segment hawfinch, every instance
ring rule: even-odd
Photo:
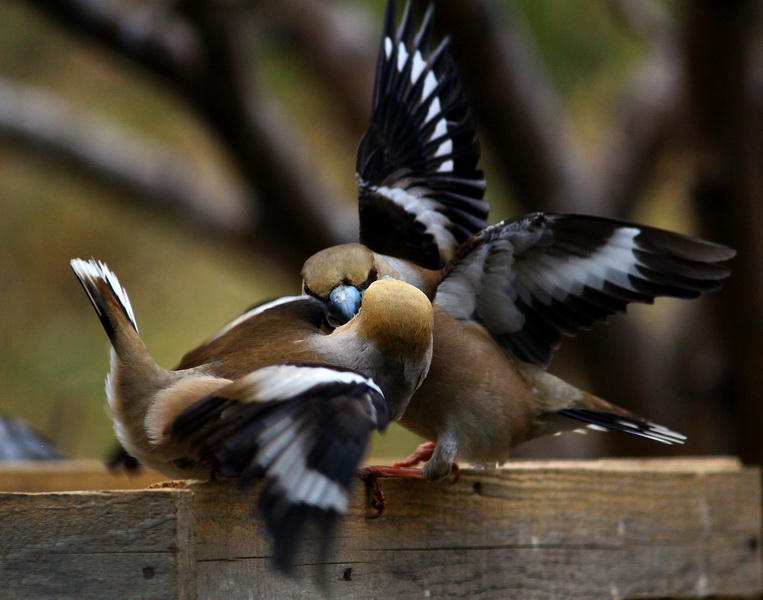
[[[106,381],[107,398],[117,437],[128,452],[143,464],[171,477],[208,480],[213,475],[241,477],[241,487],[248,487],[254,478],[265,476],[259,506],[275,545],[275,566],[287,571],[304,528],[312,522],[327,540],[331,526],[347,506],[348,490],[372,430],[383,430],[389,421],[400,419],[411,396],[427,375],[432,351],[433,309],[427,297],[415,287],[392,279],[379,280],[366,289],[363,308],[343,326],[324,333],[325,304],[307,296],[285,297],[254,307],[184,356],[174,371],[158,366],[139,336],[129,298],[114,274],[101,262],[74,259],[71,264],[111,341],[111,369]]]
[[[360,145],[357,163],[361,243],[329,248],[309,258],[303,267],[303,293],[325,303],[331,324],[343,324],[359,310],[371,285],[384,275],[400,279],[420,288],[433,302],[435,314],[434,352],[429,376],[409,404],[399,424],[432,441],[406,464],[428,459],[422,474],[435,480],[447,476],[455,459],[478,463],[502,463],[514,446],[539,436],[581,427],[581,423],[623,431],[667,443],[681,443],[685,438],[582,391],[545,372],[562,334],[572,335],[625,310],[629,302],[650,303],[657,297],[693,298],[717,289],[730,271],[720,263],[736,254],[728,247],[655,228],[612,219],[574,214],[536,213],[486,226],[487,204],[483,201],[484,181],[477,167],[479,156],[474,127],[447,48],[447,39],[431,50],[432,5],[416,32],[409,3],[399,28],[395,26],[395,1],[389,2],[377,70],[370,127]]]

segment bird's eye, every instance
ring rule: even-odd
[[[378,279],[378,271],[376,267],[372,267],[369,271],[368,277],[366,279],[357,289],[364,290],[368,288],[368,287]]]
[[[313,292],[307,285],[303,280],[302,289],[304,295],[308,295],[318,299],[324,302],[325,302],[329,299],[327,297],[323,297]]]

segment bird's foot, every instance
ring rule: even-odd
[[[427,442],[420,445],[409,457],[402,461],[393,463],[393,467],[414,467],[419,464],[428,462],[432,457],[436,446],[436,442]],[[456,483],[460,478],[460,469],[457,463],[453,461],[448,478],[449,483]]]
[[[450,473],[447,479],[450,484],[454,484],[459,481],[460,477],[460,468],[457,462],[452,462]]]
[[[393,477],[423,479],[423,474],[421,469],[405,466],[400,466],[396,465],[388,466],[376,465],[359,468],[356,473],[356,477],[364,481],[366,484],[367,493],[370,498],[370,505],[376,512],[368,517],[370,519],[375,519],[380,517],[385,512],[387,503],[379,480],[382,478],[389,478]]]
[[[419,464],[424,463],[431,459],[436,446],[436,442],[427,442],[422,444],[408,457],[404,460],[392,464],[395,467],[413,467]]]

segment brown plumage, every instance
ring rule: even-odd
[[[325,332],[325,304],[307,296],[281,298],[253,308],[184,356],[174,371],[159,367],[141,340],[126,292],[104,264],[73,259],[72,267],[88,295],[112,343],[111,369],[107,379],[107,396],[118,439],[129,453],[143,464],[172,477],[206,479],[215,474],[240,477],[244,488],[263,474],[265,481],[259,505],[275,544],[275,565],[287,571],[304,528],[312,522],[327,540],[336,517],[346,509],[348,490],[372,430],[383,430],[390,420],[398,420],[428,371],[432,350],[433,308],[424,293],[401,281],[384,279],[368,286],[364,308],[344,325]]]
[[[684,437],[573,387],[544,371],[564,335],[574,335],[625,310],[629,303],[652,303],[656,297],[692,298],[718,289],[729,271],[722,263],[736,254],[731,248],[652,227],[594,216],[538,212],[487,226],[488,205],[483,199],[485,183],[478,165],[480,151],[473,120],[448,50],[449,37],[436,46],[432,42],[433,4],[429,6],[417,30],[410,1],[406,5],[400,25],[396,25],[396,2],[389,2],[382,35],[370,123],[358,152],[356,177],[359,191],[360,243],[325,249],[307,260],[302,271],[304,293],[326,303],[329,325],[345,323],[363,305],[367,287],[382,276],[396,277],[420,288],[435,306],[434,352],[429,376],[409,404],[400,424],[437,443],[423,474],[430,478],[446,477],[455,458],[481,463],[503,462],[513,446],[538,436],[588,425],[624,431],[666,443],[681,443]]]

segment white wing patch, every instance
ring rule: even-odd
[[[236,387],[242,386],[243,395],[236,398],[242,402],[282,401],[299,395],[320,384],[331,383],[364,384],[373,389],[383,396],[384,394],[374,381],[355,372],[341,371],[320,366],[280,364],[262,368],[247,375],[236,382]]]
[[[473,316],[476,310],[477,295],[483,284],[485,258],[490,249],[486,243],[477,247],[464,257],[454,270],[444,279],[437,289],[434,304],[444,309],[454,318],[460,320],[468,320]]]
[[[311,436],[314,432],[309,428],[297,430],[293,425],[281,435],[282,440],[277,438],[279,448],[271,450],[272,442],[263,446],[254,461],[267,470],[269,475],[288,501],[295,504],[302,503],[325,510],[334,510],[338,512],[345,512],[348,504],[347,490],[317,470],[308,467],[307,459],[312,449]]]
[[[259,437],[260,448],[252,461],[267,471],[278,491],[277,495],[282,496],[292,504],[301,503],[324,510],[347,511],[348,499],[346,488],[306,463],[315,443],[316,430],[310,426],[311,414],[304,414],[295,418],[289,413],[269,424]],[[277,365],[257,370],[243,379],[248,387],[245,397],[238,397],[239,401],[248,402],[284,400],[298,395],[319,384],[339,382],[353,384],[364,384],[382,394],[377,385],[371,380],[356,373],[335,370],[319,366],[301,365]]]
[[[606,244],[588,257],[553,255],[540,253],[516,263],[511,230],[506,235],[477,246],[463,258],[439,286],[435,302],[455,318],[465,320],[478,314],[492,332],[512,332],[520,330],[526,320],[514,302],[518,295],[528,306],[534,301],[549,305],[553,299],[563,302],[571,295],[579,296],[587,286],[601,291],[606,281],[636,292],[628,277],[637,274],[638,261],[634,252],[637,246],[634,240],[639,233],[637,228],[623,227],[616,230]]]
[[[402,208],[407,212],[415,216],[416,220],[425,226],[426,232],[434,237],[441,253],[450,248],[455,248],[459,245],[448,227],[452,221],[438,210],[444,207],[435,200],[424,195],[429,191],[425,188],[412,188],[408,190],[400,188],[392,188],[385,186],[371,186],[369,190],[387,198]]]
[[[420,51],[416,50],[413,56],[410,76],[412,86],[416,83],[427,66],[427,62],[423,58]],[[437,78],[431,70],[425,77],[421,100],[422,104],[429,97],[437,85]],[[403,42],[398,44],[396,65],[398,72],[402,72],[409,58],[409,54]],[[442,109],[439,98],[433,97],[428,110],[426,119],[427,123],[438,117]],[[432,133],[428,139],[430,141],[448,133],[447,122],[445,118],[439,118]],[[450,154],[454,148],[450,139],[446,139],[439,144],[434,156],[444,156]],[[437,169],[440,172],[449,172],[453,170],[455,164],[449,159],[442,162]],[[391,57],[394,41],[387,36],[384,40],[384,48],[387,59]]]
[[[636,247],[635,238],[639,233],[639,229],[623,227],[616,230],[606,244],[588,257],[567,256],[560,257],[543,254],[531,259],[536,271],[524,273],[519,276],[523,284],[531,279],[551,296],[562,301],[567,295],[580,295],[586,286],[596,289],[602,289],[604,282],[608,281],[630,290],[635,291],[627,276],[637,273],[637,261],[634,251]]]

